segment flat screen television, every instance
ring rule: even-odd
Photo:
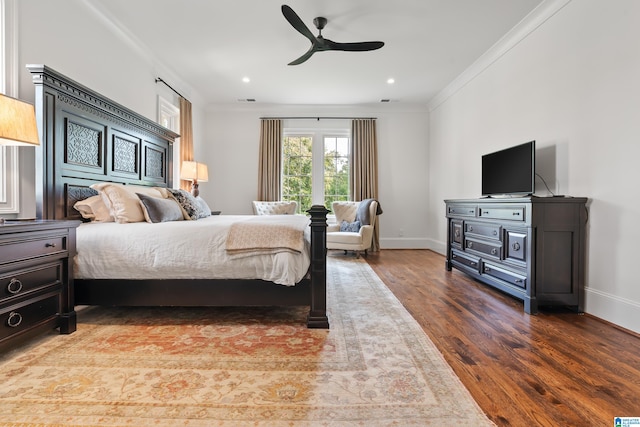
[[[491,153],[482,156],[482,196],[512,196],[532,195],[535,190],[535,141],[531,141],[526,143]]]

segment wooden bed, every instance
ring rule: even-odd
[[[35,107],[42,141],[36,152],[36,179],[37,217],[44,219],[83,219],[73,207],[74,203],[91,195],[90,185],[101,181],[172,188],[173,182],[171,174],[173,166],[172,146],[177,134],[97,93],[44,65],[27,65],[35,85]],[[311,208],[311,238],[310,269],[306,277],[294,286],[285,286],[261,280],[244,280],[166,279],[160,280],[74,279],[74,305],[148,306],[310,306],[306,325],[311,328],[329,328],[326,307],[326,207],[318,205]]]

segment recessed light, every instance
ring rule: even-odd
[[[395,79],[393,78],[388,78],[387,81],[388,84],[393,84],[395,83]]]
[[[250,78],[245,76],[245,77],[242,78],[242,80],[244,83],[248,83],[250,82]]]

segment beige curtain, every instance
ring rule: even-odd
[[[194,160],[193,137],[192,112],[192,104],[187,99],[180,97],[180,155],[178,168],[181,168],[182,162],[185,161],[190,161]],[[180,188],[189,191],[191,190],[191,182],[186,180],[180,180]]]
[[[259,162],[258,193],[258,201],[279,201],[281,197],[281,167],[282,145],[282,122],[278,119],[261,119]]]
[[[359,201],[369,198],[378,200],[378,166],[376,123],[376,119],[354,119],[352,122],[351,137],[352,151],[352,165],[350,175],[350,191],[352,200]],[[374,229],[373,240],[371,251],[379,251],[379,220],[376,218]]]

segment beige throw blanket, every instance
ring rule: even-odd
[[[272,215],[270,216],[257,216],[244,221],[237,222],[231,225],[226,242],[226,252],[232,258],[238,258],[264,254],[275,254],[281,252],[288,252],[301,253],[305,247],[304,234],[309,225],[309,218],[301,215]]]

